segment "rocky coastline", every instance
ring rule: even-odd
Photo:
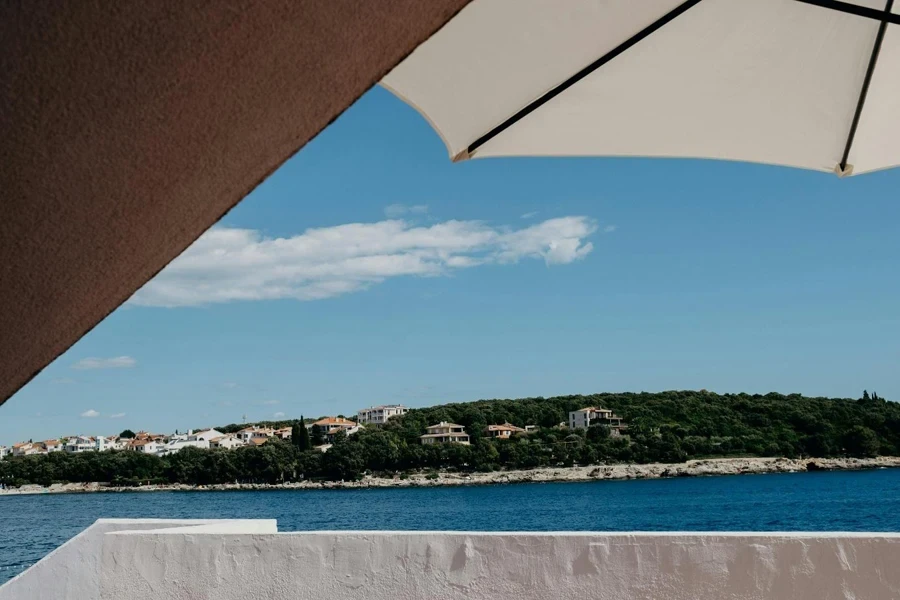
[[[310,489],[349,489],[486,485],[546,482],[579,482],[609,480],[623,480],[777,473],[792,473],[810,471],[856,470],[900,467],[900,457],[879,457],[875,458],[811,458],[799,459],[777,458],[728,458],[691,460],[683,463],[622,464],[579,467],[547,467],[529,470],[515,470],[484,473],[454,473],[450,472],[422,473],[391,477],[367,476],[360,480],[343,482],[309,481],[271,485],[267,484],[221,484],[205,486],[194,486],[182,484],[150,485],[135,487],[116,487],[101,483],[84,483],[54,484],[48,487],[28,485],[0,490],[0,495],[79,493],[105,493],[171,491],[220,491]]]

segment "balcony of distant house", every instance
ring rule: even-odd
[[[408,408],[399,404],[394,405],[382,405],[369,407],[358,411],[358,422],[362,424],[369,424],[380,425],[385,423],[391,418],[402,415],[408,412]]]
[[[455,443],[467,445],[470,443],[469,436],[465,431],[465,427],[461,425],[452,423],[442,422],[435,425],[426,427],[426,434],[420,436],[421,443],[427,445],[439,443]]]

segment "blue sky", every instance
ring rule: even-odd
[[[900,169],[842,180],[830,175],[776,167],[711,161],[627,159],[486,159],[452,165],[439,138],[415,112],[382,89],[375,89],[266,181],[173,266],[63,355],[0,409],[0,443],[78,433],[112,434],[127,428],[165,431],[257,419],[349,413],[373,403],[400,402],[413,406],[488,398],[600,392],[706,388],[721,392],[778,392],[857,397],[863,388],[900,400],[900,231]]]

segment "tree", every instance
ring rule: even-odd
[[[864,390],[862,399],[866,401],[870,400],[870,397],[867,391],[868,390]]]
[[[869,428],[862,425],[856,425],[848,430],[844,437],[844,446],[847,453],[853,456],[872,457],[878,455],[879,441],[877,434]]]
[[[322,430],[320,426],[314,424],[311,429],[311,444],[314,446],[321,446],[324,442],[324,436]]]
[[[120,433],[118,437],[123,438],[132,439],[136,437],[136,435],[133,431],[129,429],[126,429]]]
[[[311,449],[311,442],[309,432],[307,429],[302,414],[301,416],[300,423],[292,425],[292,443],[301,452]]]

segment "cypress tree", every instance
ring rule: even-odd
[[[309,450],[311,447],[310,436],[305,424],[304,418],[301,415],[300,424],[294,424],[292,428],[292,443],[296,446],[298,450],[303,451]]]

